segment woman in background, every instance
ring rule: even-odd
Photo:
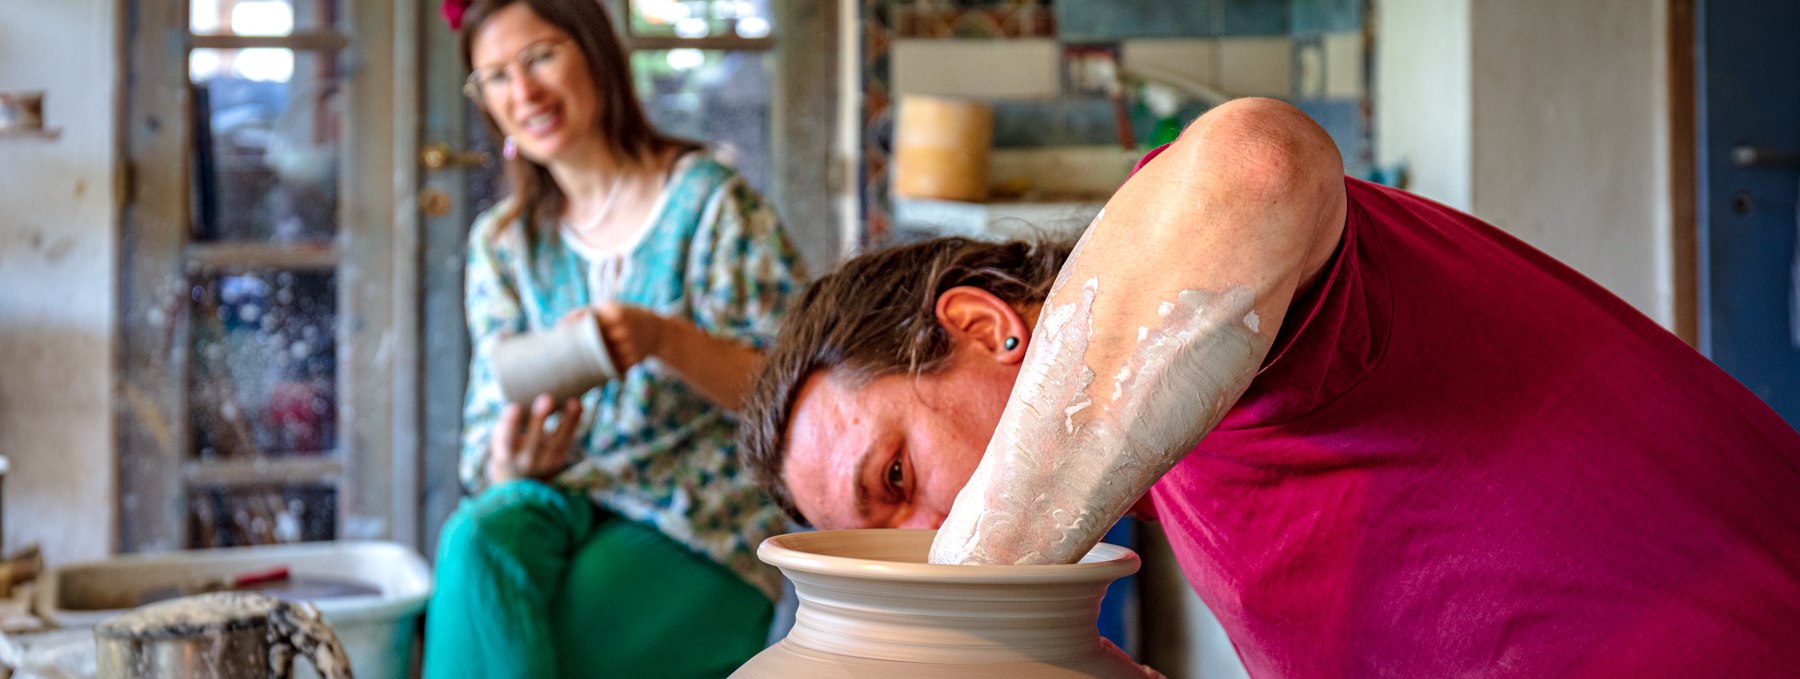
[[[512,196],[477,219],[470,236],[465,300],[473,350],[465,414],[461,477],[473,496],[444,526],[426,638],[425,670],[429,677],[722,676],[763,648],[780,577],[753,557],[760,540],[785,528],[785,519],[737,466],[728,411],[737,407],[802,273],[774,212],[738,175],[689,143],[655,131],[634,95],[625,54],[597,0],[488,0],[459,11],[468,92],[505,145]],[[542,330],[561,322],[597,323],[621,378],[566,402],[539,395],[531,404],[505,404],[490,363],[495,343],[509,334]]]

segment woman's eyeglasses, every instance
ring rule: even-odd
[[[476,69],[468,76],[463,87],[464,94],[484,108],[491,95],[507,88],[520,73],[535,79],[543,79],[558,63],[566,49],[572,45],[574,39],[565,39],[560,41],[535,43],[524,48],[512,61],[502,65]],[[513,70],[515,66],[519,67],[518,71]]]

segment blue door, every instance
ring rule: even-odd
[[[1800,192],[1800,2],[1755,0],[1697,0],[1696,55],[1698,153],[1698,274],[1700,350],[1778,411],[1790,425],[1800,427],[1800,300],[1800,252],[1796,252],[1800,218],[1796,197]]]

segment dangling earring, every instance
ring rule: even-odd
[[[1007,337],[1004,341],[1003,345],[1005,350],[1012,350],[1017,348],[1019,344],[1019,339],[1016,337]]]
[[[514,137],[509,135],[505,139],[503,145],[503,156],[509,160],[516,159],[518,152],[518,148],[517,143]]]

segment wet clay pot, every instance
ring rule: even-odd
[[[927,564],[927,555],[935,530],[872,529],[788,534],[767,539],[757,551],[762,560],[781,569],[795,585],[799,601],[796,624],[785,639],[753,658],[732,675],[733,679],[1009,677],[1018,679],[1085,677],[1142,678],[1146,672],[1118,650],[1104,644],[1095,627],[1100,601],[1109,582],[1139,570],[1139,559],[1130,549],[1101,543],[1076,564],[1035,566],[962,566]]]

